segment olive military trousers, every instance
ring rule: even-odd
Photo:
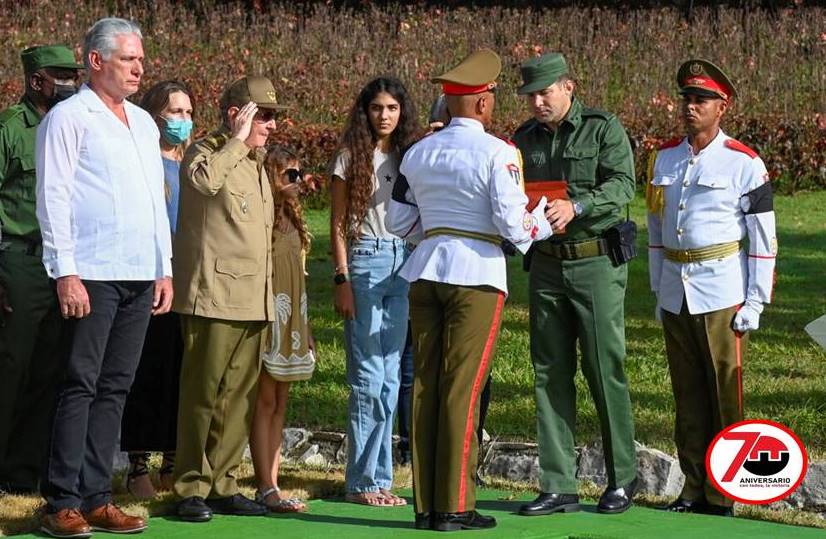
[[[37,490],[42,471],[51,423],[51,417],[65,356],[60,349],[60,341],[63,324],[55,289],[43,266],[40,254],[27,252],[28,248],[21,244],[7,242],[0,253],[0,283],[5,288],[8,302],[14,311],[0,314],[0,398],[0,490],[27,492]]]
[[[577,341],[580,347],[582,370],[589,387],[599,420],[609,487],[624,487],[636,477],[633,416],[624,368],[625,350],[624,300],[627,277],[627,265],[614,267],[606,255],[576,260],[564,260],[536,251],[533,255],[529,276],[531,356],[534,368],[541,492],[577,493],[575,444],[576,392],[574,380],[577,368]]]
[[[262,321],[228,321],[181,314],[184,348],[180,382],[174,492],[182,498],[195,496],[215,498],[227,497],[238,493],[237,472],[248,438],[254,407],[257,383],[265,340],[264,335],[267,323]]]
[[[475,484],[478,450],[476,431],[479,419],[480,397],[489,375],[505,298],[504,292],[487,286],[471,287],[420,280],[410,284],[410,312],[414,360],[414,376],[412,406],[412,457],[415,512],[460,512],[473,510],[475,506]]]
[[[730,507],[734,503],[716,490],[707,478],[705,463],[706,451],[713,438],[724,428],[743,419],[742,377],[742,365],[747,350],[748,334],[739,334],[730,327],[737,310],[737,306],[691,316],[684,301],[680,314],[676,315],[666,311],[662,311],[662,322],[676,408],[675,439],[681,468],[686,478],[680,497],[691,501],[705,501],[715,505]]]

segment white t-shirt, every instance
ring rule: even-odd
[[[396,239],[397,236],[387,231],[385,224],[385,219],[388,203],[391,198],[394,184],[399,175],[400,158],[398,152],[383,153],[378,148],[373,151],[373,192],[371,204],[368,208],[360,227],[359,236],[364,236],[385,239]],[[346,172],[349,161],[349,154],[346,150],[338,153],[334,158],[331,169],[331,174],[347,181]]]

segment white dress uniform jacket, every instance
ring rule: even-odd
[[[687,138],[665,145],[657,154],[651,181],[654,187],[663,189],[664,201],[662,216],[655,211],[648,216],[650,286],[658,296],[660,308],[679,315],[684,297],[690,314],[706,313],[746,302],[762,311],[762,305],[771,301],[777,247],[771,186],[764,163],[752,150],[720,131],[713,141],[696,155]],[[735,254],[725,258],[702,262],[679,263],[665,259],[664,248],[683,250],[742,240],[748,236],[748,245]]]
[[[420,279],[466,286],[489,285],[507,293],[506,261],[501,247],[487,241],[450,235],[438,235],[423,239],[425,231],[443,227],[500,237],[509,240],[524,254],[533,242],[547,238],[551,233],[550,226],[544,216],[544,204],[539,204],[533,214],[525,209],[528,199],[521,188],[521,160],[517,149],[503,140],[486,133],[481,122],[466,118],[453,118],[446,128],[425,138],[408,149],[399,168],[410,187],[403,204],[395,196],[388,209],[387,228],[393,233],[412,241],[421,240],[402,270],[401,276],[410,282]]]

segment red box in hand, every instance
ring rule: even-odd
[[[528,211],[532,211],[535,208],[542,196],[546,197],[549,204],[552,200],[561,199],[568,200],[569,198],[567,190],[568,182],[564,180],[554,181],[546,181],[525,181],[525,192],[529,200],[527,207]],[[564,228],[555,232],[555,234],[565,234]]]

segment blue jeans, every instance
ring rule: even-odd
[[[375,492],[381,489],[390,489],[392,482],[392,434],[400,380],[400,357],[406,340],[408,319],[408,283],[398,274],[409,253],[404,241],[361,238],[350,245],[349,252],[349,270],[355,305],[355,320],[345,321],[345,344],[347,359],[347,380],[351,390],[349,399],[348,444],[348,459],[346,473],[346,488],[348,492]]]

